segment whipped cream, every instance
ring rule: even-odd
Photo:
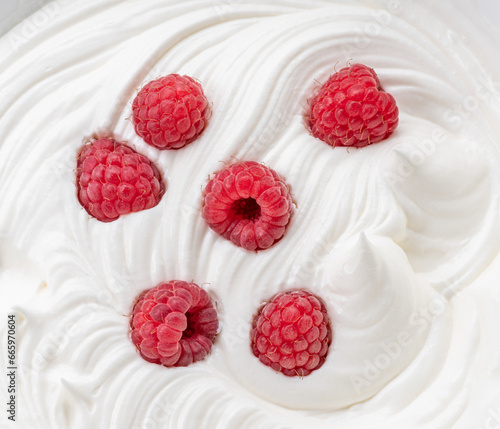
[[[340,1],[180,1],[55,0],[0,39],[0,251],[1,298],[18,319],[18,409],[16,428],[246,428],[391,428],[461,429],[500,428],[500,290],[497,285],[500,272],[500,124],[500,60],[495,56],[500,38],[469,2]],[[261,161],[281,174],[290,185],[297,206],[284,238],[273,247],[255,254],[238,248],[211,231],[201,217],[201,196],[208,177],[234,159]],[[133,298],[146,289],[173,278],[196,282],[209,291],[217,305],[222,328],[208,359],[185,368],[166,368],[143,361],[127,336]],[[91,219],[75,198],[75,158],[84,138],[99,130],[111,131],[156,163],[166,179],[167,192],[158,206],[107,224]],[[310,136],[302,118],[315,87],[350,61],[371,65],[400,108],[400,126],[387,141],[361,149],[332,148]],[[252,319],[262,302],[289,288],[306,288],[325,300],[335,336],[325,365],[304,379],[286,377],[261,364],[251,353],[249,335]],[[142,84],[167,73],[187,74],[200,80],[213,105],[211,121],[199,140],[178,151],[159,151],[145,144],[135,133],[130,118],[132,101]]]

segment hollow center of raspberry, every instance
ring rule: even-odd
[[[187,326],[185,330],[183,332],[182,337],[183,339],[187,339],[193,336],[197,331],[196,324],[194,320],[193,319],[193,314],[189,312],[185,314],[187,319]]]
[[[259,205],[254,198],[242,198],[233,202],[232,209],[234,214],[240,216],[244,219],[251,220],[255,220],[259,218],[261,214],[261,209]]]

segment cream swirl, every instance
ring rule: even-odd
[[[498,327],[500,299],[494,283],[500,272],[499,252],[500,154],[498,60],[493,55],[499,40],[467,2],[350,1],[245,1],[107,1],[58,0],[44,8],[53,18],[29,37],[22,37],[22,23],[0,40],[0,97],[0,234],[27,259],[2,258],[0,278],[24,286],[42,282],[30,301],[25,296],[12,303],[19,319],[19,427],[82,428],[352,428],[483,428],[499,408],[500,378]],[[291,186],[297,208],[284,238],[276,246],[256,254],[240,249],[213,233],[200,216],[201,191],[209,175],[234,158],[260,161],[278,171]],[[222,327],[209,358],[187,368],[164,368],[141,360],[128,338],[128,318],[133,300],[140,291],[173,278],[201,283],[216,299]],[[108,225],[89,218],[76,199],[74,161],[83,138],[100,129],[116,132],[159,166],[170,186],[158,207],[124,217]],[[302,122],[308,99],[317,84],[350,59],[375,68],[385,89],[395,96],[401,113],[399,129],[385,142],[358,150],[329,147],[311,136]],[[248,338],[253,315],[261,303],[283,289],[306,287],[326,300],[335,336],[325,365],[309,377],[290,379],[260,364],[251,353]],[[131,102],[141,84],[173,71],[198,78],[213,103],[211,122],[199,140],[178,151],[159,151],[146,145],[135,133],[129,119]]]

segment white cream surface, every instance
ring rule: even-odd
[[[4,310],[18,317],[17,423],[10,425],[3,410],[1,426],[18,428],[243,429],[364,428],[500,429],[500,79],[499,37],[469,1],[330,0],[227,1],[55,0],[0,39],[0,299]],[[296,208],[284,238],[270,249],[252,254],[211,232],[201,216],[201,196],[208,177],[234,159],[260,161],[279,172],[291,186]],[[207,289],[215,300],[222,326],[209,358],[185,368],[166,368],[143,361],[128,338],[129,315],[134,298],[145,289],[172,278],[193,281]],[[75,158],[84,138],[99,130],[114,132],[157,164],[168,188],[159,206],[106,224],[89,217],[75,196]],[[331,148],[310,135],[302,119],[314,89],[336,70],[356,61],[371,66],[400,106],[400,126],[388,140],[362,149]],[[252,354],[248,339],[253,316],[262,303],[281,290],[304,287],[324,299],[331,317],[334,339],[324,367],[302,379],[286,377],[261,364]],[[135,133],[130,118],[132,101],[142,84],[167,73],[187,74],[200,80],[212,105],[212,118],[200,139],[179,151],[159,151],[145,144]],[[8,390],[0,383],[0,399],[5,405]],[[6,323],[0,323],[1,341],[6,342]],[[9,366],[2,347],[0,364]]]

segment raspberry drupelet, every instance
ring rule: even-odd
[[[332,75],[310,102],[310,111],[307,118],[308,124],[313,136],[332,146],[362,147],[379,142],[389,137],[397,127],[399,113],[395,99],[381,88],[380,82],[374,70],[362,64],[355,64],[344,68]]]
[[[130,323],[132,341],[141,355],[146,361],[170,367],[188,366],[192,363],[203,360],[209,353],[217,333],[219,324],[216,310],[207,292],[196,284],[183,281],[170,281],[159,285],[140,294],[135,303]]]
[[[159,170],[147,157],[136,152],[126,145],[108,137],[96,137],[87,144],[82,147],[77,159],[77,193],[79,201],[90,215],[103,222],[110,222],[116,220],[121,215],[148,209],[158,205],[165,190]]]
[[[141,89],[132,104],[132,118],[136,132],[146,143],[160,149],[179,149],[196,140],[203,131],[207,123],[209,111],[208,102],[204,94],[201,84],[188,76],[181,76],[177,74],[171,74],[149,82]]]
[[[251,251],[269,248],[283,237],[292,213],[292,201],[288,185],[284,181],[275,171],[257,162],[248,161],[235,163],[216,173],[206,186],[204,194],[203,217],[207,222],[210,228],[236,245]]]
[[[332,339],[332,333],[326,308],[322,300],[307,291],[301,290],[281,292],[262,307],[253,322],[251,334],[251,345],[253,353],[262,363],[287,376],[298,376],[303,377],[320,368],[325,361]]]

